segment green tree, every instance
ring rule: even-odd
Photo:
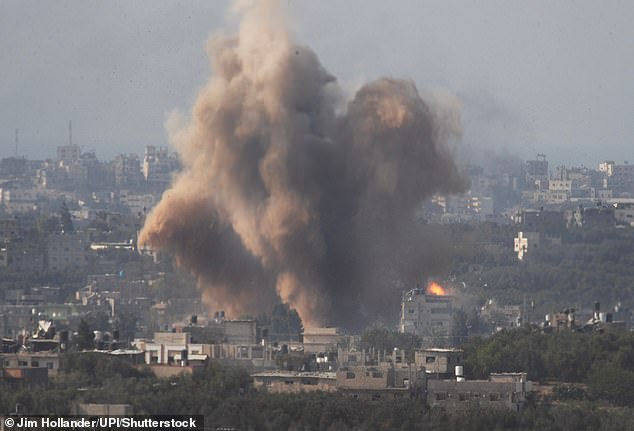
[[[612,404],[622,406],[628,405],[630,406],[634,405],[634,391],[631,390],[634,386],[634,373],[611,365],[606,365],[598,364],[597,368],[592,374],[589,379],[589,391],[591,396],[606,400]]]
[[[79,324],[75,344],[77,348],[81,350],[88,349],[92,349],[94,346],[94,338],[95,336],[87,321],[82,318]]]
[[[64,233],[70,234],[74,232],[74,226],[72,221],[72,217],[65,201],[63,201],[61,205],[60,212],[60,220],[61,228]]]
[[[260,325],[264,327],[268,327],[270,341],[276,341],[294,339],[298,340],[303,330],[303,325],[300,317],[296,310],[290,307],[288,304],[278,303],[274,307],[270,315],[265,313],[260,314],[257,319]]]

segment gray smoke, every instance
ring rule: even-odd
[[[310,48],[292,43],[280,11],[285,3],[267,0],[239,7],[242,18],[238,36],[213,36],[208,45],[214,73],[194,104],[192,121],[173,133],[172,140],[181,153],[184,169],[148,217],[138,242],[173,252],[179,265],[195,273],[207,302],[232,314],[264,312],[280,299],[298,310],[306,326],[327,324],[355,327],[392,309],[401,293],[393,287],[409,285],[442,266],[444,242],[417,223],[414,216],[422,201],[437,192],[463,192],[467,183],[459,174],[447,145],[459,132],[459,112],[438,98],[433,106],[422,100],[413,81],[384,78],[364,85],[347,104],[344,114],[337,114],[343,92]]]

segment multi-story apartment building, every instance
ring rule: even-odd
[[[143,163],[143,174],[145,183],[153,189],[162,190],[171,184],[172,174],[179,166],[178,160],[175,154],[169,155],[167,147],[146,146]]]
[[[624,164],[617,164],[613,161],[605,161],[599,165],[599,171],[604,174],[603,183],[603,188],[614,190],[618,192],[630,192],[634,191],[634,165],[625,162]]]
[[[89,245],[81,234],[62,234],[60,235],[52,235],[48,237],[46,249],[46,254],[48,269],[54,271],[60,271],[71,266],[81,267],[86,266],[89,252],[88,249]]]
[[[402,297],[401,307],[400,332],[407,333],[412,333],[421,336],[449,336],[451,332],[453,317],[453,297],[449,295],[437,294],[428,291],[422,288],[415,288],[404,293]]]
[[[142,175],[140,162],[138,156],[134,154],[121,154],[116,157],[114,162],[115,184],[119,186],[137,186],[141,184],[143,179]]]

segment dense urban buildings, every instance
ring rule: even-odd
[[[504,295],[513,285],[489,286],[484,271],[492,263],[469,252],[459,270],[420,280],[417,286],[403,286],[393,292],[400,306],[383,329],[368,329],[361,335],[351,333],[345,328],[303,326],[296,312],[283,304],[258,316],[226,316],[224,311],[208,308],[193,280],[173,267],[170,255],[149,249],[137,250],[137,232],[178,169],[178,157],[164,148],[148,146],[142,158],[134,154],[118,155],[114,161],[99,161],[93,153],[84,154],[77,145],[59,147],[56,160],[35,161],[17,158],[0,160],[0,383],[30,390],[47,388],[64,370],[64,355],[91,352],[147,370],[158,379],[172,379],[182,375],[202,376],[210,363],[249,369],[253,389],[273,394],[321,392],[367,402],[411,400],[454,412],[476,407],[518,412],[525,409],[535,394],[553,390],[552,386],[535,384],[527,377],[536,371],[528,365],[474,375],[466,351],[461,348],[472,336],[490,336],[528,327],[543,334],[575,334],[626,333],[631,324],[631,301],[623,295],[605,298],[604,309],[571,291],[565,307],[555,307],[528,289],[521,295]],[[536,159],[491,171],[472,165],[461,167],[470,179],[471,187],[464,195],[437,195],[422,204],[418,215],[421,225],[449,226],[450,232],[493,225],[502,239],[474,245],[481,254],[525,271],[541,259],[577,246],[569,241],[582,233],[609,228],[621,235],[634,226],[634,185],[628,163],[602,162],[598,169],[549,167],[546,156],[540,153]],[[75,404],[76,411],[101,411],[111,404]],[[456,251],[472,246],[465,236],[452,243]],[[465,363],[472,376],[464,376]]]

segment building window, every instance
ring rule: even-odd
[[[436,392],[435,395],[435,400],[438,401],[442,401],[447,400],[448,396],[447,392]]]
[[[356,377],[354,372],[347,372],[346,375],[346,379],[354,379]]]
[[[431,311],[432,314],[447,314],[449,313],[449,309],[447,308],[432,308]]]
[[[54,365],[54,363],[52,362],[47,362],[47,368],[49,369],[53,369]]]
[[[489,401],[499,401],[500,399],[500,394],[498,393],[490,393],[489,396]]]
[[[372,377],[375,378],[383,378],[383,374],[382,372],[374,371],[376,372],[372,372]]]
[[[434,356],[426,356],[425,361],[427,363],[434,363],[436,361],[436,357]]]
[[[31,367],[39,367],[39,362],[35,360],[32,360],[31,363]]]

